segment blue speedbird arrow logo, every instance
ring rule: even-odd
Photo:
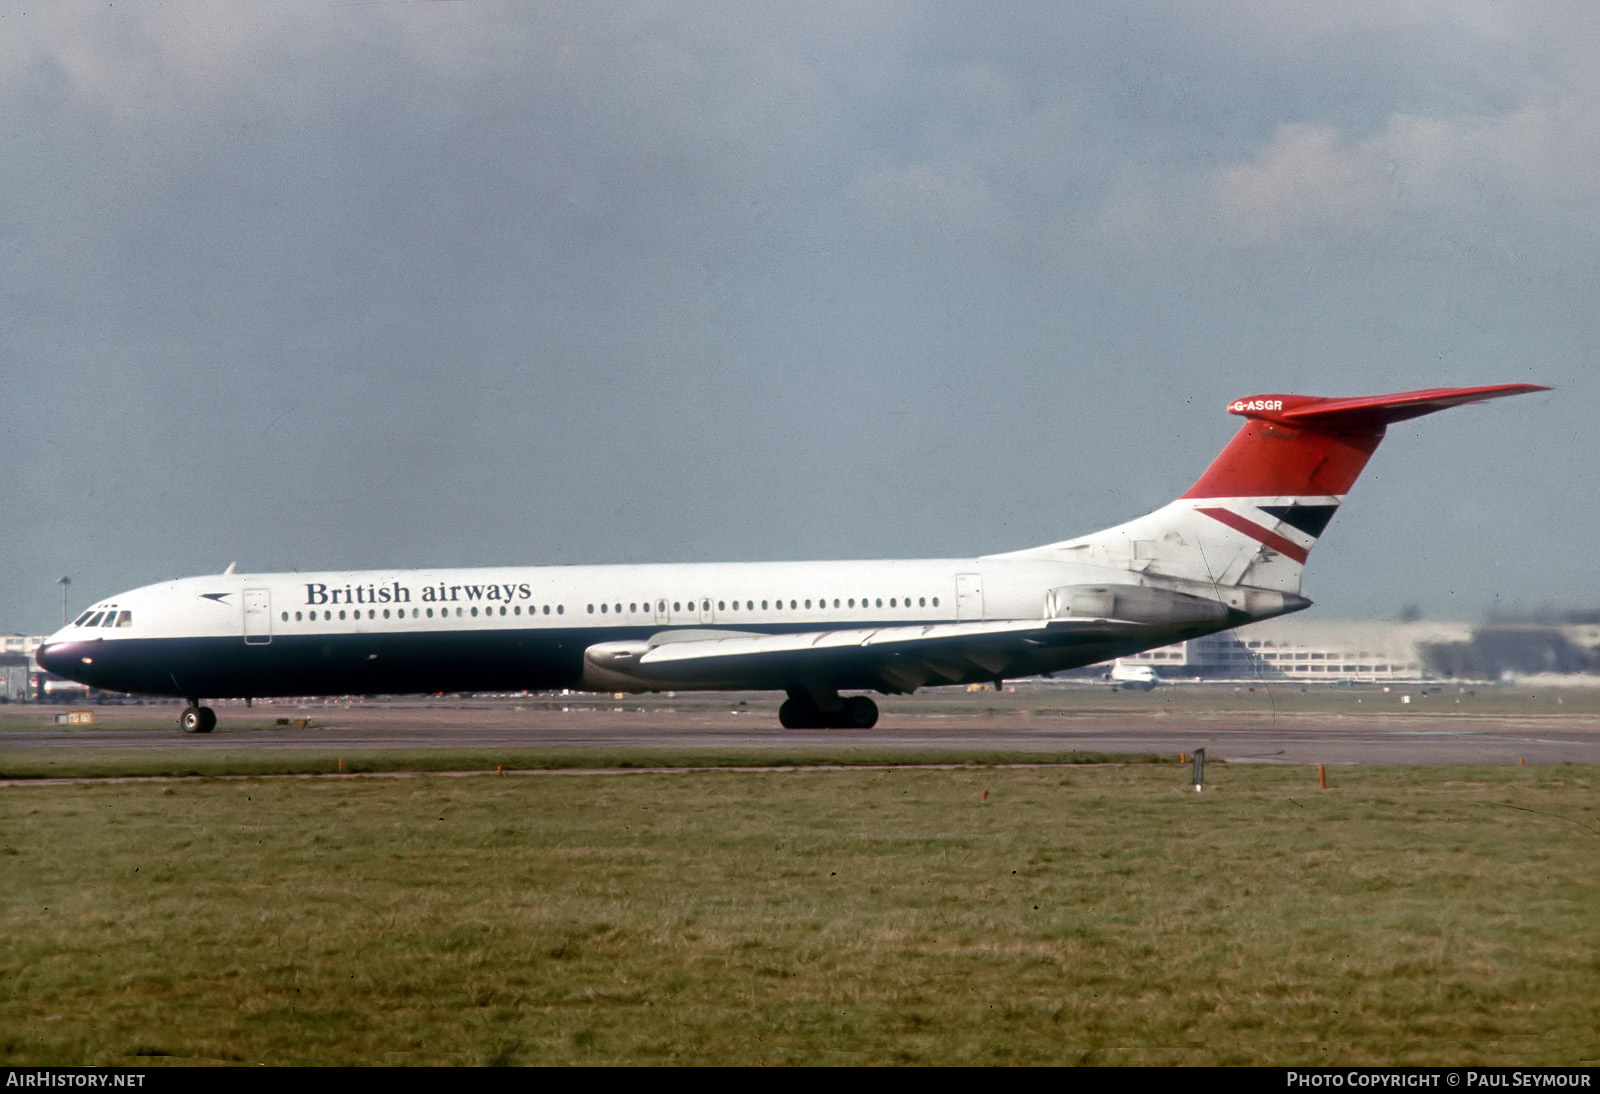
[[[210,599],[220,603],[232,593],[212,593],[200,594],[203,598]]]

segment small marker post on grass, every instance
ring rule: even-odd
[[[1325,772],[1325,768],[1323,764],[1318,764],[1319,788],[1325,790],[1327,787]]]
[[[1205,752],[1205,748],[1198,748],[1193,755],[1193,776],[1194,788],[1197,793],[1203,790],[1203,773]]]
[[[342,773],[343,769],[342,759],[338,759],[337,762],[337,771]]]

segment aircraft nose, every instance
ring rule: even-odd
[[[39,667],[50,673],[60,676],[64,675],[63,668],[70,660],[66,643],[47,643],[39,647],[35,653],[35,660]]]

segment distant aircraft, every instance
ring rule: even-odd
[[[1154,668],[1146,665],[1124,665],[1119,660],[1105,676],[1106,679],[1127,689],[1137,691],[1152,691],[1161,681]]]
[[[1346,398],[1261,394],[1227,406],[1246,423],[1189,491],[1151,514],[1101,532],[1038,547],[969,559],[601,566],[265,574],[225,573],[146,586],[102,601],[54,634],[36,654],[42,668],[102,689],[186,698],[179,722],[187,732],[210,732],[217,720],[202,698],[581,689],[593,691],[768,690],[788,692],[778,718],[788,728],[865,728],[876,724],[878,707],[863,691],[887,694],[1029,676],[1080,667],[1302,609],[1301,576],[1307,557],[1390,424],[1459,405],[1546,388],[1513,384]]]

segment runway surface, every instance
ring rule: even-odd
[[[1210,758],[1241,762],[1304,764],[1497,764],[1600,763],[1600,719],[1589,717],[1504,717],[1469,715],[1298,714],[1271,716],[1200,712],[1105,712],[1083,715],[1005,713],[889,714],[873,730],[783,730],[765,707],[732,711],[494,706],[470,708],[382,703],[348,708],[316,707],[304,712],[219,705],[222,725],[211,735],[188,736],[170,727],[175,710],[112,707],[100,712],[96,728],[28,725],[10,717],[1,722],[0,750],[193,750],[200,753],[290,749],[349,752],[394,749],[696,749],[812,752],[816,750],[1038,752],[1082,751],[1171,754],[1205,748]],[[273,726],[276,717],[310,715],[310,727]]]

